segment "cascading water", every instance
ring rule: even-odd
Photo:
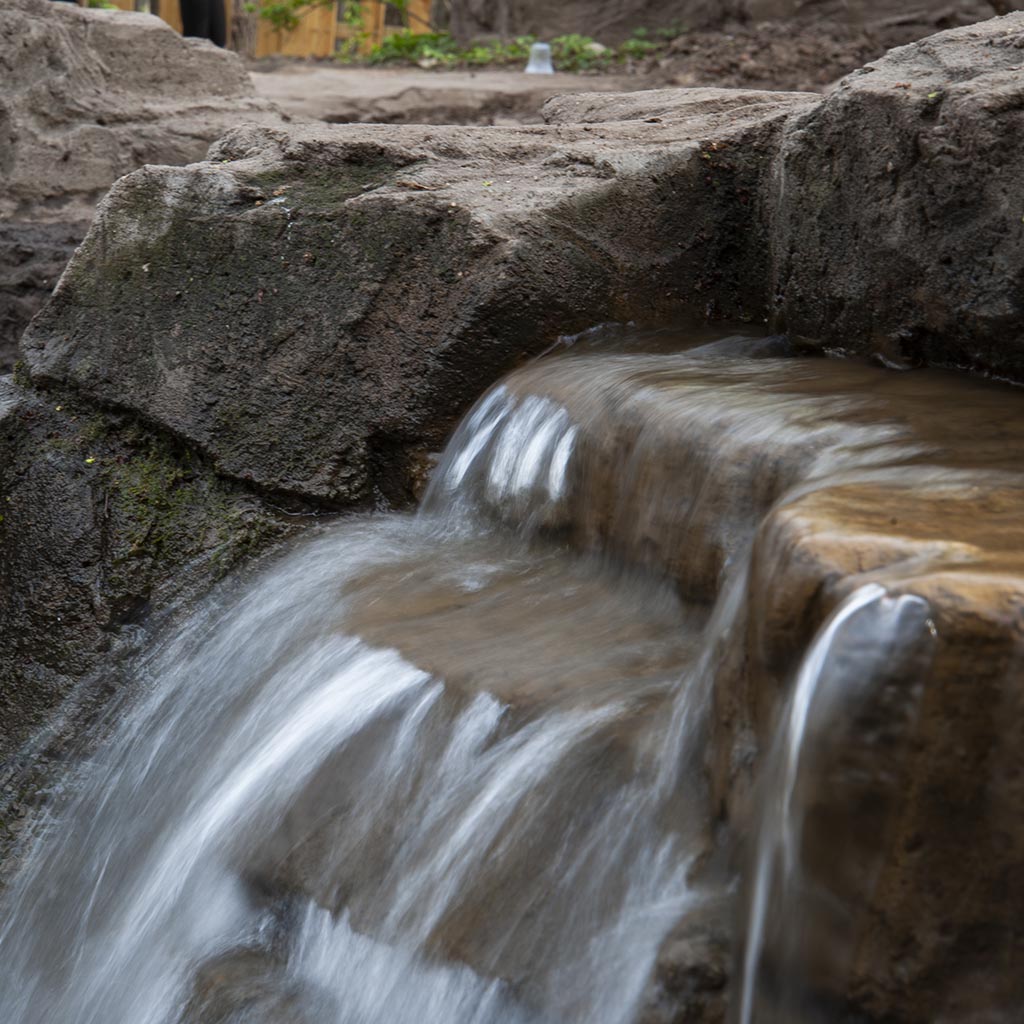
[[[490,392],[466,418],[441,461],[420,515],[352,519],[314,530],[240,591],[211,598],[182,629],[157,641],[136,666],[139,693],[40,827],[0,910],[0,1000],[6,1024],[195,1024],[199,1022],[627,1024],[636,1018],[665,936],[716,895],[698,867],[713,856],[704,761],[713,686],[737,646],[746,608],[750,542],[764,514],[795,488],[925,470],[911,464],[930,448],[873,391],[879,371],[855,367],[839,397],[822,384],[823,362],[782,359],[747,340],[686,353],[570,356],[527,367]],[[769,773],[779,805],[761,826],[738,1007],[742,1024],[752,1022],[773,907],[793,894],[800,826],[795,800],[809,728],[850,697],[856,644],[836,653],[851,624],[877,661],[917,648],[928,606],[872,583],[844,604],[806,655]]]
[[[758,974],[770,940],[777,974],[785,978],[799,977],[798,963],[807,963],[799,947],[807,934],[817,943],[826,933],[834,947],[842,928],[834,921],[812,922],[819,910],[803,888],[809,884],[801,863],[802,819],[813,800],[800,793],[801,773],[811,771],[814,785],[821,785],[823,769],[820,751],[815,761],[811,736],[820,744],[835,744],[845,722],[857,719],[858,706],[878,705],[878,690],[885,686],[886,678],[899,680],[903,691],[897,707],[890,700],[883,737],[863,729],[859,742],[871,747],[862,769],[877,774],[892,768],[892,750],[915,711],[921,688],[912,684],[923,679],[934,629],[926,602],[912,595],[890,596],[883,587],[871,582],[854,591],[823,626],[800,667],[762,786],[766,794],[751,876],[747,942],[740,985],[738,1018],[741,1024],[763,1021],[817,1020],[819,1016],[795,985],[767,1005],[758,1005]],[[833,969],[844,960],[832,948],[830,958]],[[861,858],[860,873],[870,870],[869,858]],[[883,827],[882,815],[876,811],[876,826]],[[873,795],[887,789],[874,786]],[[836,892],[827,894],[836,903]]]

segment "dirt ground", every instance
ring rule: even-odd
[[[252,78],[259,95],[274,102],[291,117],[335,122],[503,124],[538,122],[540,106],[553,94],[580,91],[630,91],[668,86],[716,86],[794,91],[824,91],[843,75],[882,55],[888,47],[903,41],[891,35],[832,23],[803,26],[770,22],[723,31],[689,32],[677,38],[666,54],[615,74],[558,74],[551,76],[528,76],[516,69],[426,70],[415,67],[365,68],[338,65],[332,62],[274,61],[252,63]]]
[[[823,91],[846,74],[883,55],[890,47],[910,41],[897,31],[877,31],[825,21],[802,25],[792,23],[772,22],[737,27],[731,31],[686,32],[675,40],[666,56],[651,62],[644,70],[647,75],[659,77],[660,84],[684,86],[714,86],[792,91]]]
[[[623,91],[651,87],[654,80],[647,76],[589,76],[562,74],[539,76],[506,69],[487,69],[479,71],[433,71],[410,67],[388,68],[357,68],[321,63],[279,63],[275,70],[251,72],[258,95],[275,103],[285,113],[297,119],[321,120],[326,122],[500,124],[539,122],[539,109],[548,98],[561,93],[579,91]]]

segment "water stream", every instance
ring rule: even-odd
[[[767,512],[803,489],[929,473],[931,452],[947,458],[957,422],[929,420],[927,386],[916,422],[906,411],[900,378],[871,368],[780,357],[773,345],[746,338],[682,353],[585,351],[527,366],[483,397],[443,454],[421,512],[348,519],[313,529],[241,588],[224,588],[138,659],[134,700],[37,829],[23,869],[0,904],[0,1000],[5,1024],[454,1024],[627,1024],[638,1018],[659,951],[670,932],[735,889],[706,867],[715,860],[705,762],[714,690],[748,613],[751,543]],[[779,902],[799,904],[800,783],[809,738],[904,656],[921,660],[934,630],[925,601],[890,593],[883,578],[855,590],[809,645],[780,721],[754,863],[734,1014],[744,1024],[757,1020],[757,989]],[[975,436],[975,464],[988,457]]]

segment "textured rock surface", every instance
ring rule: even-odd
[[[74,715],[64,722],[55,713],[77,682],[102,664],[106,670],[95,686],[82,692],[77,721],[107,700],[116,684],[116,655],[141,637],[141,626],[152,612],[168,609],[173,600],[205,588],[286,529],[282,520],[254,496],[217,478],[196,456],[164,436],[142,428],[124,416],[109,415],[73,399],[39,395],[8,377],[0,377],[0,766],[0,849],[5,838],[3,824],[16,814],[21,769],[40,770],[48,756],[60,756],[64,728],[73,728]],[[50,749],[41,761],[39,749],[22,765],[12,759],[21,742],[45,724],[53,731],[39,740]]]
[[[770,927],[764,971],[765,989],[797,998],[832,1020],[844,1009],[857,1021],[1012,1020],[1021,1004],[1024,949],[1017,921],[1024,890],[1021,765],[1023,718],[1020,690],[1024,629],[1024,569],[1020,557],[1024,488],[977,477],[943,483],[909,474],[903,482],[842,485],[788,503],[763,526],[748,595],[752,600],[744,643],[746,661],[735,668],[743,696],[725,686],[716,691],[720,794],[724,818],[739,835],[754,835],[749,789],[751,757],[762,767],[778,727],[782,693],[792,684],[799,657],[828,612],[857,587],[872,580],[926,600],[936,637],[929,659],[892,664],[892,674],[859,678],[843,716],[822,720],[803,745],[795,799],[802,815],[800,891],[789,895],[791,916]],[[784,929],[797,919],[802,927],[796,942]],[[752,859],[746,876],[748,899],[752,888]],[[779,950],[789,942],[794,962]]]
[[[774,177],[774,289],[780,326],[840,350],[878,352],[895,363],[928,361],[983,370],[1024,380],[1024,207],[1019,188],[1024,171],[1024,13],[945,33],[898,50],[849,77],[820,105],[789,126]]]
[[[88,230],[89,222],[88,210],[77,214],[82,218],[49,223],[41,223],[23,220],[8,220],[0,224],[0,370],[9,370],[15,361],[18,340],[27,324],[39,309],[52,290],[67,263]]]
[[[609,319],[670,319],[687,310],[754,316],[763,314],[767,268],[763,216],[756,200],[778,126],[787,114],[813,101],[801,95],[697,90],[629,94],[586,113],[587,100],[553,100],[548,125],[514,129],[350,126],[236,130],[211,151],[211,161],[182,169],[146,168],[120,181],[105,199],[95,224],[50,302],[23,340],[33,378],[47,385],[66,383],[94,399],[128,408],[198,446],[222,472],[260,486],[340,505],[407,496],[417,456],[438,446],[470,400],[524,355],[542,350],[559,334]]]
[[[856,649],[830,651],[830,670],[837,673],[838,709],[820,713],[799,750],[800,773],[792,801],[805,821],[797,855],[803,875],[795,889],[772,903],[762,999],[782,1006],[761,1006],[753,1019],[915,1022],[1012,1019],[1020,1002],[1024,944],[1015,923],[1024,893],[1024,771],[1020,683],[1024,675],[1024,410],[1019,389],[936,370],[895,373],[853,361],[788,358],[770,341],[736,339],[678,356],[572,356],[526,367],[504,383],[506,393],[540,396],[566,408],[578,432],[565,497],[530,520],[581,550],[605,552],[670,573],[688,596],[713,602],[728,564],[743,565],[747,541],[753,536],[752,564],[716,607],[720,641],[706,668],[712,692],[711,799],[717,840],[698,876],[721,871],[722,851],[740,838],[756,838],[759,808],[782,814],[779,791],[750,785],[770,762],[796,676],[822,624],[845,598],[869,582],[927,601],[928,628],[905,635],[879,666],[870,651],[884,649],[884,629],[862,634]],[[691,1001],[709,1016],[719,1001],[713,952],[673,940],[662,952],[645,1021],[668,1020]],[[712,936],[729,913],[711,918]],[[756,872],[746,865],[747,898]]]
[[[116,178],[146,163],[179,164],[202,158],[210,142],[241,121],[281,122],[271,105],[255,97],[250,80],[237,57],[198,40],[184,39],[157,17],[83,8],[41,0],[7,0],[0,10],[0,194],[0,371],[11,364],[18,335],[51,289],[71,250],[83,237],[97,200]]]
[[[799,665],[819,627],[844,598],[867,582],[926,600],[934,641],[929,653],[852,679],[837,711],[822,718],[801,747],[801,773],[793,790],[803,818],[800,853],[804,873],[792,919],[769,933],[766,991],[784,993],[786,977],[802,979],[801,999],[832,1020],[846,1007],[858,1021],[1012,1020],[1020,1004],[1024,946],[1016,920],[1024,893],[1021,681],[1024,662],[1024,482],[1019,471],[1024,450],[1020,399],[1013,389],[964,388],[946,405],[924,375],[900,375],[907,399],[896,403],[913,438],[924,443],[924,466],[872,472],[792,495],[760,526],[745,594],[746,616],[733,638],[732,662],[715,691],[713,797],[734,834],[750,837],[766,790],[749,790],[754,765],[762,772]],[[796,973],[779,952],[791,920],[800,919],[803,940],[795,942]]]

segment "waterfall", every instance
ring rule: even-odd
[[[588,691],[586,671],[559,665],[570,651],[535,660],[530,669],[566,675],[574,693],[501,699],[467,681],[420,669],[392,649],[368,643],[346,628],[347,617],[361,618],[381,567],[443,574],[451,560],[453,588],[464,598],[488,594],[488,577],[543,567],[530,553],[469,537],[448,538],[433,520],[395,517],[334,526],[295,547],[233,602],[213,603],[139,666],[148,686],[36,840],[25,871],[6,898],[0,944],[0,1000],[9,1022],[146,1023],[220,1019],[220,1000],[234,1006],[230,985],[206,979],[258,964],[239,1001],[272,1019],[287,1002],[310,1021],[569,1021],[630,1019],[663,936],[693,899],[685,877],[695,846],[684,821],[665,828],[653,787],[661,739],[635,723],[670,698],[676,672],[673,657],[660,664],[637,623],[601,645],[607,656]],[[639,580],[623,585],[644,610],[686,631],[686,620],[669,592]],[[613,596],[598,570],[581,567],[570,585]],[[637,658],[656,663],[635,673],[631,693],[623,685]],[[551,579],[569,567],[561,556],[547,570]],[[557,618],[547,615],[542,628],[558,630]]]
[[[801,831],[805,807],[797,797],[801,771],[820,772],[820,764],[808,764],[808,733],[814,729],[820,738],[835,737],[838,719],[855,715],[857,703],[876,698],[881,677],[896,671],[902,685],[911,680],[902,708],[903,718],[914,713],[919,690],[914,690],[934,632],[927,603],[914,595],[893,596],[875,582],[854,590],[822,627],[800,666],[762,787],[765,798],[751,875],[752,887],[737,1018],[741,1024],[753,1024],[757,1010],[758,979],[769,931],[769,908],[773,898],[777,907],[774,933],[779,944],[794,947],[793,934],[808,926],[807,918],[814,912],[801,897]],[[762,1012],[756,1019],[809,1020],[814,1016],[803,1006],[786,1004],[776,1018]],[[871,753],[872,771],[880,771],[877,748]],[[904,724],[896,714],[887,724],[889,730]]]
[[[642,1010],[663,944],[690,917],[715,916],[726,929],[734,881],[719,870],[706,765],[715,692],[742,654],[755,580],[752,553],[758,529],[774,508],[825,483],[906,478],[931,445],[878,405],[868,367],[846,371],[856,385],[834,395],[821,381],[833,367],[756,352],[748,339],[684,353],[572,353],[525,367],[492,389],[464,419],[439,463],[420,513],[354,517],[311,529],[247,581],[227,581],[180,626],[161,634],[131,668],[135,681],[109,731],[36,826],[21,871],[0,900],[0,998],[5,1024],[335,1024],[631,1024]],[[776,1011],[758,1002],[762,979],[799,964],[798,950],[777,938],[806,911],[802,824],[828,732],[860,714],[893,679],[917,678],[934,630],[926,602],[902,590],[897,575],[861,584],[838,605],[796,665],[772,749],[762,753],[761,809],[747,885],[744,954],[732,1000],[735,1019],[750,1024]],[[905,730],[887,738],[879,765],[897,775]],[[895,727],[914,718],[917,690],[900,691]]]

